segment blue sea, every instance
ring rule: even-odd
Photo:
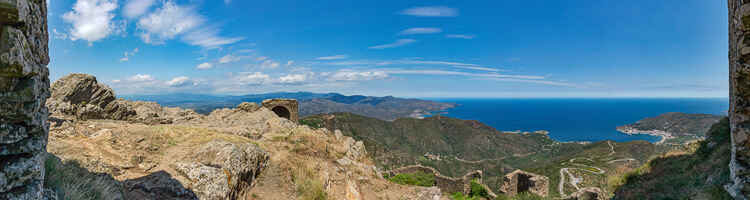
[[[550,132],[550,137],[559,141],[591,141],[612,140],[621,142],[637,140],[658,141],[660,137],[645,135],[627,135],[614,130],[618,126],[633,123],[641,119],[669,112],[700,113],[723,115],[727,115],[728,105],[728,98],[685,98],[663,99],[646,98],[632,99],[621,98],[605,99],[509,99],[446,99],[429,99],[436,101],[458,103],[458,107],[441,112],[441,115],[464,119],[478,120],[495,128],[502,131],[528,131],[545,130]]]

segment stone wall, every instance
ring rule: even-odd
[[[49,96],[49,83],[47,63],[49,63],[48,48],[47,12],[46,0],[0,0],[0,199],[42,199],[44,172],[44,163],[49,126],[47,122],[48,112],[44,103]]]
[[[503,177],[503,182],[499,190],[504,194],[508,196],[514,196],[520,193],[527,192],[535,194],[544,197],[548,197],[549,185],[549,181],[548,177],[527,172],[520,170],[516,170],[508,174]]]
[[[274,112],[280,117],[286,118],[295,123],[298,123],[299,119],[299,108],[297,100],[293,99],[267,99],[262,101],[262,106]]]
[[[433,168],[419,165],[412,165],[399,168],[384,172],[382,173],[390,176],[394,176],[398,174],[422,172],[435,175],[435,186],[439,188],[441,192],[451,194],[458,192],[465,194],[469,194],[471,190],[471,180],[477,179],[481,185],[482,182],[482,172],[478,170],[470,172],[460,178],[449,177],[441,175],[438,171]],[[490,197],[495,198],[497,197],[488,186],[482,184],[482,185],[488,192]]]
[[[729,76],[730,88],[729,92],[730,100],[730,106],[729,115],[732,138],[732,158],[730,162],[730,173],[734,183],[726,188],[728,192],[738,199],[747,199],[750,194],[750,171],[747,170],[750,165],[750,143],[747,138],[750,133],[750,37],[746,41],[745,36],[750,30],[750,1],[744,0],[728,0],[729,20]]]

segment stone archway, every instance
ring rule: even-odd
[[[286,108],[282,106],[277,106],[271,109],[277,116],[284,118],[289,119],[290,119],[290,111]]]
[[[274,112],[278,116],[289,120],[295,123],[298,123],[299,117],[299,113],[298,104],[297,100],[293,99],[267,99],[262,102],[262,106]]]

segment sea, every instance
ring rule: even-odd
[[[621,142],[637,140],[646,140],[652,142],[660,141],[661,137],[646,135],[627,135],[615,130],[617,126],[626,125],[647,117],[651,117],[668,112],[699,113],[722,115],[727,116],[728,106],[728,98],[611,98],[607,99],[591,98],[563,98],[559,99],[547,98],[521,99],[493,99],[439,98],[427,100],[457,103],[458,107],[436,113],[446,116],[469,120],[477,120],[502,131],[530,131],[545,130],[549,132],[551,138],[562,142],[575,141],[593,141],[611,140]]]

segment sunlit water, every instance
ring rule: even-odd
[[[559,141],[594,141],[609,140],[620,141],[647,140],[653,142],[660,140],[660,137],[645,135],[627,135],[614,130],[618,126],[632,123],[644,118],[655,116],[667,112],[702,113],[721,115],[726,115],[728,108],[728,98],[691,98],[669,99],[529,99],[446,99],[429,99],[444,102],[452,102],[460,104],[457,108],[444,111],[441,115],[465,119],[478,120],[495,128],[502,131],[513,131],[517,130],[526,131],[545,130],[550,132],[550,137]]]

